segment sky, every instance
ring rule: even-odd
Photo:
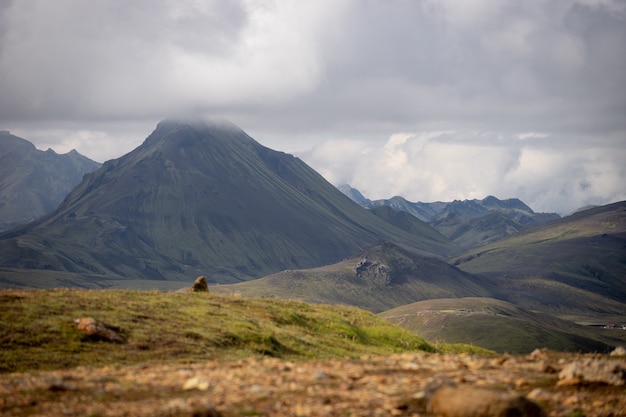
[[[410,201],[446,201],[487,197],[520,198],[536,211],[567,214],[580,207],[626,200],[626,0],[106,0],[1,0],[0,5],[0,127],[34,143],[39,148],[64,153],[74,149],[99,162],[122,156],[143,142],[160,120],[177,116],[227,118],[265,146],[300,157],[336,186],[347,182],[372,200],[400,195]]]

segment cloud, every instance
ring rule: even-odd
[[[289,152],[302,152],[330,178],[357,178],[364,168],[361,163],[376,154],[385,160],[371,169],[376,175],[361,175],[364,192],[410,192],[415,198],[474,198],[486,193],[512,196],[518,192],[551,210],[562,201],[563,211],[580,201],[600,202],[623,195],[613,180],[624,172],[616,168],[613,155],[623,155],[626,139],[626,2],[619,0],[545,0],[511,1],[489,0],[360,1],[352,0],[152,0],[89,2],[78,0],[0,1],[0,128],[18,132],[38,145],[66,150],[71,146],[99,161],[122,155],[146,137],[159,120],[169,117],[207,115],[230,119],[265,145]],[[579,182],[558,176],[571,174],[567,167],[578,167]],[[543,169],[529,161],[547,161]]]
[[[398,194],[412,201],[451,201],[455,199],[483,198],[488,195],[495,195],[500,198],[520,198],[536,211],[566,214],[580,207],[592,204],[603,204],[626,199],[626,190],[623,183],[626,173],[623,163],[626,153],[625,147],[606,144],[611,150],[601,147],[570,146],[567,141],[543,134],[529,133],[505,135],[496,135],[487,132],[455,131],[451,132],[428,132],[392,135],[384,145],[377,147],[349,140],[323,143],[299,155],[335,185],[349,183],[371,199],[389,198]]]
[[[17,118],[127,118],[204,111],[236,105],[245,106],[282,102],[311,89],[319,76],[315,39],[310,33],[320,27],[328,11],[327,3],[315,1],[296,8],[291,2],[248,1],[236,2],[208,1],[111,1],[94,3],[70,0],[54,1],[34,0],[28,3],[14,2],[4,11],[6,25],[0,58],[0,87],[13,99],[0,101],[1,113]]]

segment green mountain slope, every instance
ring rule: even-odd
[[[15,136],[6,131],[0,131],[0,231],[31,221],[53,211],[62,201],[65,197],[82,179],[85,173],[96,171],[101,165],[81,155],[74,150],[64,154],[57,154],[52,150],[43,151],[37,150],[33,144],[26,140]]]
[[[554,318],[547,315],[528,312],[507,302],[490,298],[459,298],[422,301],[399,307],[383,312],[378,316],[423,336],[429,340],[450,343],[468,343],[499,352],[520,353],[528,353],[537,348],[547,348],[560,351],[576,351],[607,352],[626,341],[626,335],[622,335],[623,331],[611,330],[578,325],[571,322]]]
[[[626,311],[626,201],[583,211],[551,223],[530,229],[513,236],[465,253],[451,260],[453,264],[470,273],[479,274],[485,278],[485,282],[495,290],[498,298],[504,299],[531,310],[549,311],[559,315],[616,314]]]
[[[386,242],[369,247],[357,256],[346,259],[338,263],[316,268],[301,270],[287,270],[258,279],[232,285],[221,285],[211,288],[215,292],[259,296],[302,299],[311,302],[351,305],[377,312],[423,299],[474,296],[485,296],[487,292],[476,278],[455,268],[436,258],[420,256],[403,249],[391,243]]]
[[[306,268],[336,262],[379,240],[388,240],[428,255],[445,256],[453,246],[448,242],[408,233],[375,216],[346,197],[298,158],[263,147],[234,125],[224,122],[186,121],[164,121],[137,149],[118,159],[106,162],[99,170],[86,176],[54,213],[29,225],[0,236],[0,268],[50,270],[138,279],[169,280],[192,280],[200,274],[213,282],[234,282],[263,276],[283,269]]]

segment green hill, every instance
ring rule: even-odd
[[[338,263],[316,268],[300,270],[287,270],[258,279],[231,285],[221,285],[211,288],[215,292],[255,296],[293,298],[314,302],[351,305],[377,312],[424,299],[475,296],[486,296],[488,293],[476,278],[455,268],[436,258],[420,256],[391,243],[386,242],[371,246],[356,256],[348,258]]]
[[[483,276],[485,286],[491,289],[494,296],[511,302],[525,309],[546,312],[564,317],[577,317],[585,322],[585,316],[626,315],[626,201],[580,212],[547,224],[529,229],[518,234],[463,254],[450,261],[462,270]]]
[[[380,317],[423,336],[428,340],[449,343],[462,343],[474,345],[499,352],[520,353],[528,353],[537,348],[547,348],[559,351],[607,352],[626,342],[626,333],[620,330],[611,330],[578,325],[569,321],[559,319],[543,314],[531,313],[505,301],[488,298],[455,298],[423,301],[401,306],[379,314]]]
[[[0,373],[36,369],[60,369],[78,366],[95,366],[158,363],[189,363],[209,360],[272,356],[295,359],[332,358],[355,358],[365,354],[383,354],[415,350],[434,351],[424,340],[404,329],[394,326],[371,313],[358,308],[308,304],[296,301],[235,297],[204,293],[168,293],[152,291],[135,291],[58,289],[54,290],[0,290]],[[91,317],[116,327],[125,339],[123,343],[95,341],[76,329],[73,319]]]

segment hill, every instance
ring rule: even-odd
[[[298,158],[262,146],[239,128],[227,122],[169,120],[160,123],[142,145],[119,159],[108,161],[97,171],[86,176],[55,212],[30,224],[0,236],[0,266],[15,276],[20,270],[69,272],[67,280],[82,281],[85,275],[122,279],[189,280],[204,274],[209,281],[224,283],[253,279],[284,269],[308,268],[336,262],[359,251],[377,241],[387,240],[430,256],[445,256],[453,246],[448,242],[409,233],[379,218],[351,201]]]
[[[402,416],[474,415],[593,416],[623,415],[626,411],[624,391],[626,360],[618,355],[587,355],[538,350],[529,355],[468,354],[468,346],[454,346],[463,354],[438,354],[418,337],[363,310],[305,304],[300,302],[218,296],[205,293],[172,293],[129,291],[83,291],[66,289],[50,291],[0,291],[0,341],[0,409],[3,415],[20,416],[249,416],[253,415],[286,416],[306,415],[351,416],[393,415]],[[72,319],[89,316],[108,321],[124,339],[116,343],[93,339],[77,330]]]
[[[429,340],[450,343],[463,343],[475,345],[498,352],[521,353],[529,353],[539,346],[553,350],[576,352],[582,351],[601,352],[609,352],[626,341],[626,335],[621,331],[578,325],[571,322],[554,318],[548,315],[529,312],[507,302],[490,298],[454,298],[422,301],[402,306],[383,312],[379,316],[423,336]]]
[[[586,317],[626,315],[626,201],[579,212],[551,223],[526,230],[515,235],[467,252],[449,261],[463,270],[483,277],[486,285],[494,289],[495,297],[508,301],[527,310],[546,312],[564,317],[571,317],[584,322]]]
[[[362,251],[359,255],[348,258],[338,263],[316,268],[299,270],[286,270],[259,279],[231,285],[221,285],[212,287],[212,291],[222,293],[300,299],[311,302],[352,305],[375,312],[379,312],[401,305],[433,298],[441,298],[475,296],[485,296],[489,293],[481,285],[478,279],[451,266],[439,259],[417,255],[388,242],[374,245]]]
[[[424,340],[365,311],[351,307],[312,305],[295,301],[233,297],[204,293],[168,293],[152,291],[86,290],[59,289],[42,291],[0,290],[0,341],[3,347],[0,351],[0,373],[41,369],[57,369],[80,366],[98,366],[158,363],[184,363],[252,357],[279,357],[295,359],[354,358],[364,354],[385,354],[410,350],[435,351]],[[120,343],[96,341],[77,330],[72,320],[88,316],[116,328],[124,340]]]
[[[31,221],[53,211],[73,188],[80,182],[85,174],[94,171],[99,168],[100,164],[85,157],[73,150],[65,154],[57,154],[51,149],[44,151],[38,150],[31,142],[13,135],[6,131],[0,131],[0,231],[8,229]]]

